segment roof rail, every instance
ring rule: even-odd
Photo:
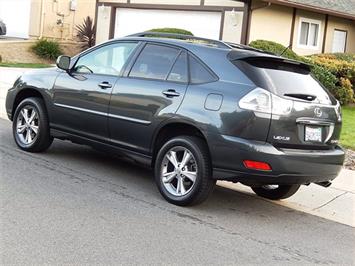
[[[188,35],[180,34],[166,33],[156,32],[152,32],[146,31],[148,32],[141,32],[126,36],[127,37],[161,37],[178,39],[183,40],[194,40],[204,42],[211,45],[215,46],[219,48],[224,48],[231,49],[232,47],[228,44],[222,41],[205,38]]]

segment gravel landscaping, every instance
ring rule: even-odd
[[[346,156],[344,164],[344,167],[351,170],[355,170],[355,151],[349,149],[347,150],[346,151]]]

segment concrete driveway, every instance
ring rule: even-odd
[[[204,204],[190,208],[177,207],[166,202],[160,195],[155,185],[152,172],[127,161],[97,152],[90,148],[56,140],[52,147],[45,153],[37,154],[25,153],[17,148],[11,137],[11,122],[0,119],[0,265],[7,265],[98,265],[249,265],[253,264],[274,265],[298,264],[302,265],[325,264],[351,265],[355,264],[355,237],[354,228],[263,200],[255,196],[219,186]]]

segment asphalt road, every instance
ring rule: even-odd
[[[68,142],[56,141],[46,153],[38,154],[25,153],[17,148],[12,139],[10,122],[0,119],[0,253],[2,265],[17,264],[152,264],[156,265],[177,264],[224,264],[326,264],[336,264],[349,265],[355,263],[355,232],[354,228],[270,203],[259,198],[218,187],[208,201],[201,205],[190,208],[184,208],[171,205],[164,201],[156,189],[151,171],[124,160],[108,156],[85,146],[74,145]]]

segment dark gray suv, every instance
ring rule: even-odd
[[[6,108],[8,116],[13,122],[13,134],[17,145],[25,151],[38,152],[46,150],[55,138],[66,140],[125,155],[139,162],[153,167],[158,188],[165,199],[177,205],[189,205],[202,202],[212,190],[217,180],[226,180],[241,183],[251,187],[258,195],[271,199],[282,199],[293,195],[302,184],[316,183],[327,187],[338,174],[344,159],[344,152],[338,145],[342,119],[340,105],[326,89],[310,75],[309,65],[264,53],[246,46],[188,36],[150,33],[144,33],[103,43],[72,58],[61,56],[57,62],[57,68],[34,71],[24,74],[7,93]]]

